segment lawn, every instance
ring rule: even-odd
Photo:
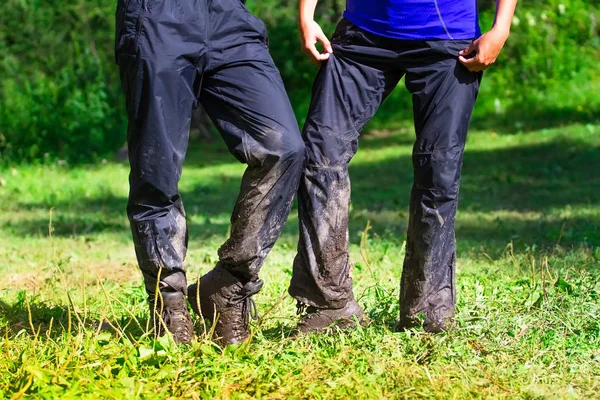
[[[372,132],[361,139],[360,150],[351,165],[353,196],[350,237],[355,292],[371,318],[370,326],[348,333],[288,338],[297,320],[294,301],[286,294],[297,237],[295,210],[261,271],[266,286],[256,298],[261,319],[254,324],[250,343],[222,350],[204,337],[202,322],[197,320],[198,342],[188,347],[176,347],[166,338],[154,342],[144,334],[147,324],[145,299],[124,210],[127,196],[127,165],[109,161],[86,167],[58,164],[0,169],[0,327],[0,397],[15,398],[317,398],[598,398],[600,383],[600,125],[575,125],[513,134],[480,131],[471,133],[465,158],[457,227],[458,251],[458,329],[434,336],[422,332],[394,333],[411,182],[412,131]],[[217,262],[216,250],[226,237],[243,166],[236,163],[220,141],[192,144],[181,184],[190,224],[189,281],[210,269]]]

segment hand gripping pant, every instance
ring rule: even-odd
[[[334,52],[320,70],[313,87],[313,96],[303,135],[307,150],[307,162],[299,189],[300,238],[289,293],[299,301],[316,307],[342,308],[353,294],[348,251],[348,223],[350,198],[349,161],[357,151],[359,131],[374,114],[383,100],[397,85],[403,75],[406,79],[406,86],[412,94],[416,140],[413,151],[414,183],[410,200],[410,212],[407,243],[400,291],[401,321],[422,312],[429,316],[451,317],[455,306],[455,245],[454,222],[457,206],[460,174],[468,126],[478,92],[481,74],[470,72],[457,61],[458,52],[466,47],[471,41],[403,41],[385,38],[362,30],[346,20],[342,19],[332,39]]]
[[[240,0],[119,0],[116,15],[116,56],[127,104],[129,158],[131,167],[128,212],[139,265],[144,277],[147,292],[152,297],[156,290],[186,292],[185,259],[188,238],[185,211],[177,188],[187,147],[192,109],[200,102],[218,129],[231,152],[239,161],[248,165],[242,179],[240,193],[231,216],[231,235],[219,250],[219,263],[243,281],[255,280],[263,260],[275,242],[289,213],[304,163],[305,151],[298,127],[280,76],[268,52],[265,25],[248,11]]]

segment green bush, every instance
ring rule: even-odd
[[[122,119],[109,100],[115,99],[115,95],[111,94],[97,63],[90,63],[88,71],[79,71],[66,66],[51,76],[33,71],[26,81],[6,80],[2,82],[3,98],[3,107],[0,115],[3,125],[3,132],[0,145],[4,154],[21,159],[32,160],[48,155],[64,157],[77,161],[88,159],[92,156],[104,154],[123,142],[122,131]]]
[[[519,3],[513,25],[512,34],[496,64],[486,72],[474,116],[474,122],[478,127],[511,130],[577,121],[594,121],[600,114],[600,66],[598,59],[600,48],[599,29],[600,13],[598,5],[584,0],[526,0]],[[310,87],[316,71],[299,50],[296,26],[296,14],[290,7],[273,7],[274,1],[255,0],[251,5],[270,27],[273,57],[280,68],[299,120],[303,122],[310,99]],[[401,88],[391,94],[367,128],[392,128],[412,120],[411,98],[400,82]],[[492,27],[495,11],[495,0],[479,1],[481,29],[484,33]],[[333,33],[337,11],[332,15],[332,0],[326,0],[324,6],[316,13],[325,32],[329,34]]]
[[[83,161],[105,156],[123,144],[125,122],[117,72],[112,51],[114,26],[114,2],[106,0],[8,0],[0,6],[0,50],[4,56],[0,62],[0,153],[3,161],[12,161],[65,158],[70,161]]]
[[[600,104],[600,65],[598,61],[600,46],[598,21],[600,17],[598,4],[584,0],[549,0],[545,1],[525,1],[520,4],[513,22],[512,34],[497,64],[486,74],[475,119],[479,122],[493,116],[512,121],[518,126],[528,124],[539,125],[575,121],[588,121],[598,117]],[[493,21],[493,12],[482,13],[481,27],[490,27]]]
[[[63,158],[73,162],[108,156],[124,143],[126,123],[122,95],[113,54],[115,0],[5,0],[0,6],[0,68],[0,157],[3,163],[12,162]],[[512,35],[498,62],[485,76],[474,119],[477,126],[495,129],[519,130],[528,126],[597,119],[600,111],[600,65],[597,61],[600,50],[598,5],[582,0],[525,0],[519,4]],[[300,51],[296,23],[296,0],[249,0],[248,6],[268,24],[272,56],[280,69],[300,123],[304,121],[310,100],[310,88],[317,70]],[[386,101],[371,124],[370,128],[389,128],[405,124],[412,119],[410,97],[405,90],[397,90]],[[317,14],[325,31],[331,34],[343,7],[343,0],[321,0]],[[480,1],[482,30],[487,30],[492,25],[495,0]]]

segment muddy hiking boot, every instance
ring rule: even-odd
[[[439,309],[425,312],[410,316],[401,317],[396,326],[396,331],[400,332],[404,332],[407,330],[415,328],[422,327],[425,332],[432,333],[439,333],[452,330],[455,324],[453,311],[449,310],[446,308],[441,308]]]
[[[150,299],[150,314],[152,319],[155,337],[163,336],[167,330],[172,334],[173,338],[176,343],[191,343],[193,339],[194,335],[193,325],[185,298],[182,292],[162,292],[160,295]]]
[[[297,313],[302,316],[293,335],[326,330],[327,328],[334,327],[343,330],[354,328],[358,324],[362,325],[366,322],[366,318],[362,309],[356,300],[352,297],[342,309],[331,309],[312,307],[299,302],[297,306]]]
[[[251,296],[259,292],[263,285],[263,280],[251,281],[245,284],[222,267],[218,266],[200,278],[199,284],[191,284],[188,289],[188,298],[194,312],[214,324],[216,319],[213,338],[218,344],[225,345],[237,344],[246,340],[250,336],[249,324],[251,319],[258,320],[256,306]]]

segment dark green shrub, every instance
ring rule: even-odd
[[[65,158],[71,161],[88,160],[110,154],[124,142],[124,118],[122,110],[120,89],[112,54],[114,2],[105,0],[71,0],[67,1],[49,0],[9,0],[0,5],[0,50],[4,56],[0,64],[0,153],[3,160],[34,160],[46,156],[52,159]]]
[[[44,158],[80,161],[109,156],[124,143],[126,126],[122,96],[113,54],[115,0],[5,0],[0,5],[0,157],[3,162],[29,161]],[[554,124],[572,121],[595,121],[600,113],[600,74],[599,5],[583,0],[523,0],[519,5],[512,36],[496,65],[486,74],[473,122],[480,127],[513,130],[529,126]],[[316,69],[300,51],[296,23],[296,0],[250,0],[247,5],[268,24],[272,55],[280,69],[299,121],[304,121],[310,99],[310,90]],[[371,124],[370,128],[387,128],[405,124],[412,119],[409,93],[398,89],[386,101]],[[343,8],[343,0],[322,0],[317,14],[326,33],[332,33]],[[484,31],[492,25],[495,0],[480,0],[481,24]]]

